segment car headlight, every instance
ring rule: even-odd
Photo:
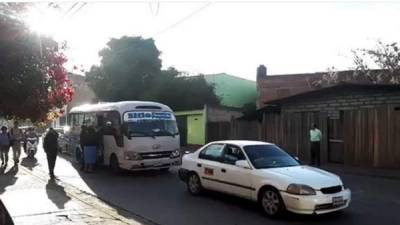
[[[125,151],[124,154],[124,159],[127,160],[141,160],[142,158],[139,153],[131,151]]]
[[[316,195],[316,194],[315,190],[311,187],[307,185],[299,184],[290,184],[287,189],[287,192],[291,194],[300,195]]]
[[[176,158],[180,156],[180,151],[179,150],[175,150],[171,152],[170,157],[171,158]]]

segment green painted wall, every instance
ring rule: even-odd
[[[205,124],[203,115],[202,114],[200,115],[191,115],[187,117],[187,122],[188,126],[187,133],[187,143],[190,144],[196,144],[201,145],[205,144]]]
[[[240,108],[244,105],[248,103],[255,103],[257,95],[256,85],[255,81],[248,80],[230,75],[223,73],[218,74],[204,75],[204,77],[208,83],[213,84],[215,88],[215,92],[217,96],[221,98],[221,104],[224,106]]]
[[[205,117],[204,110],[192,110],[190,111],[183,111],[175,112],[175,116],[186,116],[187,124],[187,144],[190,145],[204,145],[205,143],[206,138]]]

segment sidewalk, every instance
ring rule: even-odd
[[[400,180],[400,170],[398,169],[390,169],[372,168],[368,168],[352,166],[345,165],[339,164],[326,164],[321,166],[321,168],[336,173],[341,173],[358,175],[363,176],[379,177],[383,178]]]
[[[9,166],[0,176],[0,197],[13,218],[15,224],[32,224],[49,225],[58,224],[62,225],[79,224],[104,224],[111,225],[134,224],[149,224],[148,222],[123,210],[114,208],[108,205],[94,196],[84,192],[58,180],[52,181],[48,181],[48,176],[44,171],[30,170],[23,166],[15,167]]]

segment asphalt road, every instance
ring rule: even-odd
[[[198,197],[191,196],[187,191],[185,184],[177,178],[177,167],[168,172],[160,172],[156,171],[146,172],[125,173],[121,175],[114,175],[105,168],[98,168],[96,172],[92,174],[83,173],[73,167],[69,161],[59,158],[56,167],[56,173],[59,179],[95,194],[101,198],[128,211],[152,221],[157,224],[170,225],[228,225],[241,224],[245,225],[286,224],[339,224],[344,225],[353,224],[362,225],[375,224],[395,225],[400,224],[400,180],[365,176],[340,174],[345,184],[352,190],[353,200],[350,207],[342,212],[319,216],[304,216],[289,214],[285,219],[272,220],[264,216],[255,203],[218,193],[210,192]],[[28,168],[42,167],[46,169],[45,154],[41,153],[37,156],[38,160],[35,165],[25,164]]]

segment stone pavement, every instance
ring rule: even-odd
[[[37,224],[46,225],[59,224],[63,225],[72,224],[105,224],[109,225],[132,224],[149,224],[149,222],[137,216],[123,210],[111,206],[100,200],[95,196],[80,190],[59,180],[48,180],[48,176],[44,171],[36,170],[29,170],[23,166],[15,167],[8,166],[5,170],[0,170],[0,197],[13,218],[15,224]]]

